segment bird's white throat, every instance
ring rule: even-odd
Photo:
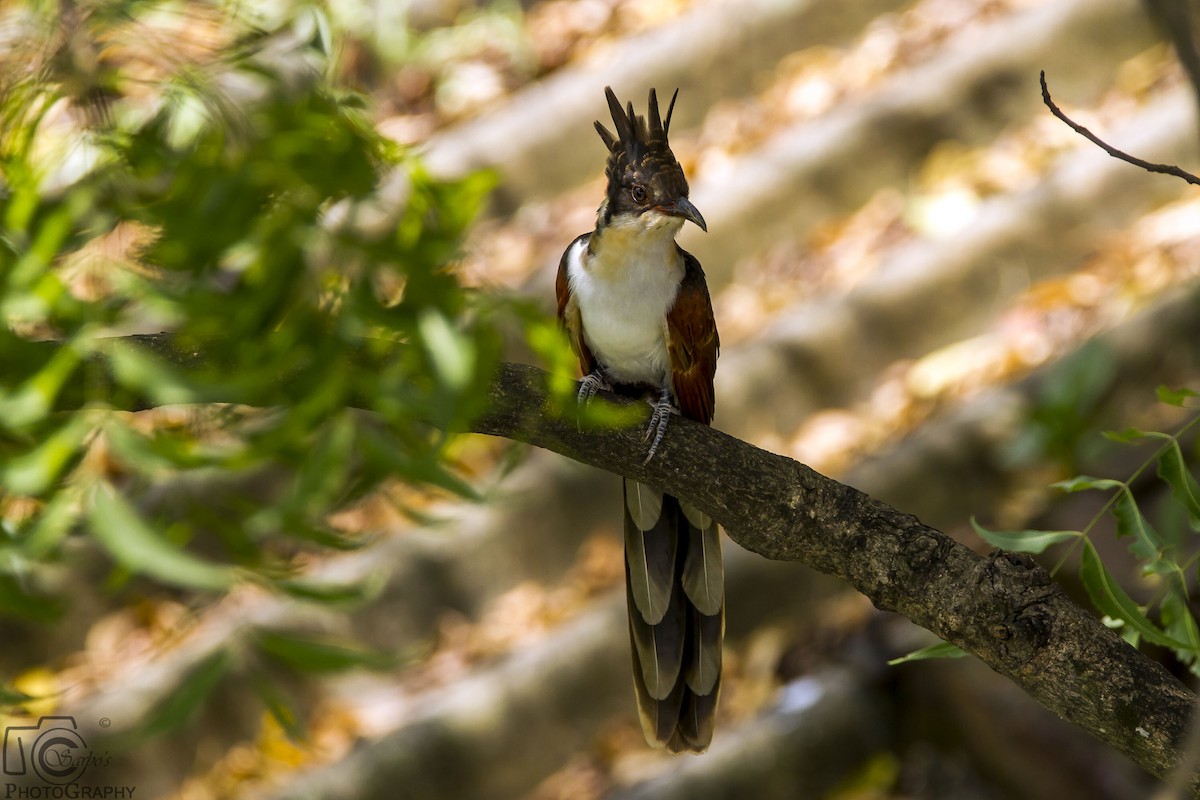
[[[568,255],[568,280],[581,312],[585,339],[613,381],[662,385],[669,369],[666,347],[665,316],[674,303],[685,269],[673,238],[684,221],[679,218],[651,211],[631,218],[613,217],[610,223],[592,234],[591,246],[585,241],[577,242]]]

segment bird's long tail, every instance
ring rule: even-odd
[[[711,741],[719,691],[725,615],[724,611],[723,566],[717,523],[698,510],[646,484],[628,479],[624,480],[624,520],[627,603],[632,650],[635,692],[644,733],[649,744],[676,752],[704,752]]]

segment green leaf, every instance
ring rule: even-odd
[[[0,683],[0,709],[10,707],[20,706],[26,702],[35,698],[17,690],[5,684]]]
[[[1170,435],[1156,431],[1146,431],[1132,427],[1128,427],[1119,432],[1113,431],[1102,431],[1101,434],[1105,439],[1120,443],[1131,443],[1136,442],[1142,439],[1171,439]]]
[[[1186,648],[1187,644],[1167,634],[1152,622],[1109,573],[1091,542],[1085,538],[1080,571],[1081,579],[1093,603],[1101,613],[1124,622],[1131,629],[1135,631],[1146,641],[1170,648]]]
[[[74,219],[78,213],[71,201],[73,197],[68,197],[68,202],[56,207],[45,216],[29,246],[7,277],[10,289],[29,288],[48,276],[46,269],[63,246],[67,244],[72,231]],[[83,193],[75,191],[75,196]]]
[[[331,507],[345,491],[351,475],[354,461],[354,447],[357,433],[354,415],[346,413],[338,415],[320,430],[308,448],[308,454],[300,465],[292,493],[296,510],[306,510],[319,517],[323,509]]]
[[[1106,627],[1119,633],[1125,642],[1135,648],[1139,647],[1141,642],[1141,636],[1133,627],[1128,625],[1121,619],[1116,619],[1107,615],[1101,615],[1101,621]]]
[[[134,572],[146,574],[167,583],[198,589],[219,591],[229,588],[234,579],[233,570],[186,553],[177,545],[167,540],[144,520],[110,484],[102,483],[95,488],[92,507],[89,517],[92,534],[117,562]]]
[[[263,653],[297,670],[318,673],[338,672],[354,668],[385,669],[394,665],[395,659],[391,655],[359,646],[322,638],[315,638],[301,635],[264,631],[257,635],[258,646]]]
[[[1107,490],[1124,486],[1122,482],[1110,479],[1102,479],[1084,475],[1080,475],[1066,480],[1056,482],[1050,485],[1069,493],[1090,490]]]
[[[970,522],[976,533],[991,545],[1006,550],[1040,555],[1048,546],[1078,538],[1083,534],[1077,531],[1053,531],[1031,530],[1009,531],[994,531],[984,528],[972,515]]]
[[[187,382],[179,372],[164,360],[137,345],[116,341],[109,349],[108,356],[114,374],[124,387],[143,393],[157,405],[184,404],[198,401],[202,399],[198,390]]]
[[[63,424],[47,436],[43,442],[32,450],[12,459],[0,472],[0,481],[6,489],[16,494],[40,495],[50,490],[68,469],[81,457],[83,443],[94,427],[87,414],[80,413],[72,416]]]
[[[80,360],[75,348],[69,345],[64,345],[58,349],[42,369],[15,391],[11,393],[0,391],[0,423],[11,429],[28,425],[43,418],[52,410],[55,400],[63,386],[76,370]]]
[[[1186,388],[1174,389],[1164,386],[1158,386],[1157,391],[1158,399],[1162,402],[1181,407],[1186,407],[1186,402],[1188,399],[1200,396],[1196,391]]]
[[[81,513],[80,492],[76,486],[71,485],[56,492],[35,518],[22,528],[20,538],[21,552],[27,557],[34,560],[42,559],[53,553],[74,527]]]
[[[432,309],[426,309],[420,315],[418,324],[422,339],[439,381],[449,390],[457,395],[467,388],[475,369],[476,355],[473,342],[450,324],[446,317]]]
[[[302,579],[284,579],[275,581],[274,585],[289,596],[299,599],[323,604],[343,606],[354,606],[362,604],[376,596],[381,589],[385,579],[383,573],[379,572],[374,574],[364,581],[356,581],[352,583],[338,583],[320,582]]]
[[[968,654],[960,648],[948,642],[940,642],[940,643],[928,646],[909,653],[903,656],[887,661],[888,666],[894,666],[912,661],[945,658],[961,658]]]
[[[1127,486],[1119,494],[1112,508],[1112,513],[1116,521],[1116,534],[1118,538],[1131,537],[1130,550],[1148,572],[1159,572],[1164,571],[1161,567],[1164,546],[1164,542],[1160,536],[1145,518]]]
[[[598,395],[589,403],[574,406],[577,421],[585,430],[598,429],[617,429],[644,426],[651,413],[646,405],[641,403],[614,403]]]
[[[1200,629],[1186,599],[1180,591],[1173,589],[1164,598],[1160,606],[1160,616],[1163,627],[1167,634],[1187,644],[1186,648],[1177,648],[1175,652],[1182,662],[1196,668],[1197,657],[1200,653]]]
[[[1039,393],[1038,402],[1048,413],[1061,415],[1066,421],[1083,419],[1096,405],[1100,398],[1112,383],[1116,373],[1115,360],[1112,349],[1099,339],[1092,339],[1062,359],[1056,369],[1049,372]]]
[[[166,475],[183,466],[184,458],[172,459],[163,445],[171,434],[163,435],[160,431],[151,437],[136,430],[121,420],[114,420],[104,427],[104,436],[113,456],[122,463],[143,476]],[[175,448],[179,454],[183,456],[182,448]]]
[[[66,604],[58,598],[36,593],[25,586],[24,582],[11,575],[0,573],[0,616],[8,616],[27,620],[45,625],[58,621],[66,610]]]
[[[578,389],[576,378],[579,368],[577,359],[557,322],[546,318],[539,314],[524,321],[525,340],[548,372],[547,384],[549,392],[555,400],[557,409],[574,408]]]
[[[156,737],[176,729],[188,722],[205,703],[234,664],[234,659],[228,651],[219,650],[188,672],[179,685],[142,723],[139,733],[149,738]]]
[[[298,703],[275,681],[263,670],[256,670],[252,678],[252,684],[256,693],[272,716],[291,741],[299,743],[307,739],[305,726],[297,713]]]
[[[1186,510],[1192,531],[1200,531],[1200,487],[1188,468],[1178,441],[1173,441],[1168,449],[1159,456],[1158,463],[1158,475],[1170,486],[1172,494],[1178,504]]]

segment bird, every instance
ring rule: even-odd
[[[699,261],[676,243],[675,237],[687,221],[707,232],[707,222],[690,200],[687,179],[667,140],[678,88],[663,118],[654,88],[649,91],[647,116],[636,115],[632,101],[623,108],[611,87],[604,88],[615,134],[597,120],[594,126],[608,152],[605,167],[607,186],[594,229],[575,238],[561,256],[556,282],[558,319],[581,366],[578,403],[588,405],[601,389],[648,400],[653,408],[643,441],[648,442],[646,464],[655,456],[673,413],[710,425],[714,414],[714,377],[720,342],[707,283]],[[648,744],[675,752],[705,752],[712,739],[720,685],[725,616],[723,568],[718,524],[701,510],[646,483],[623,478],[626,588],[635,695],[642,729]]]

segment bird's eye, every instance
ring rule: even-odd
[[[645,188],[639,185],[635,185],[631,190],[631,195],[635,202],[640,204],[646,202],[648,196]]]

